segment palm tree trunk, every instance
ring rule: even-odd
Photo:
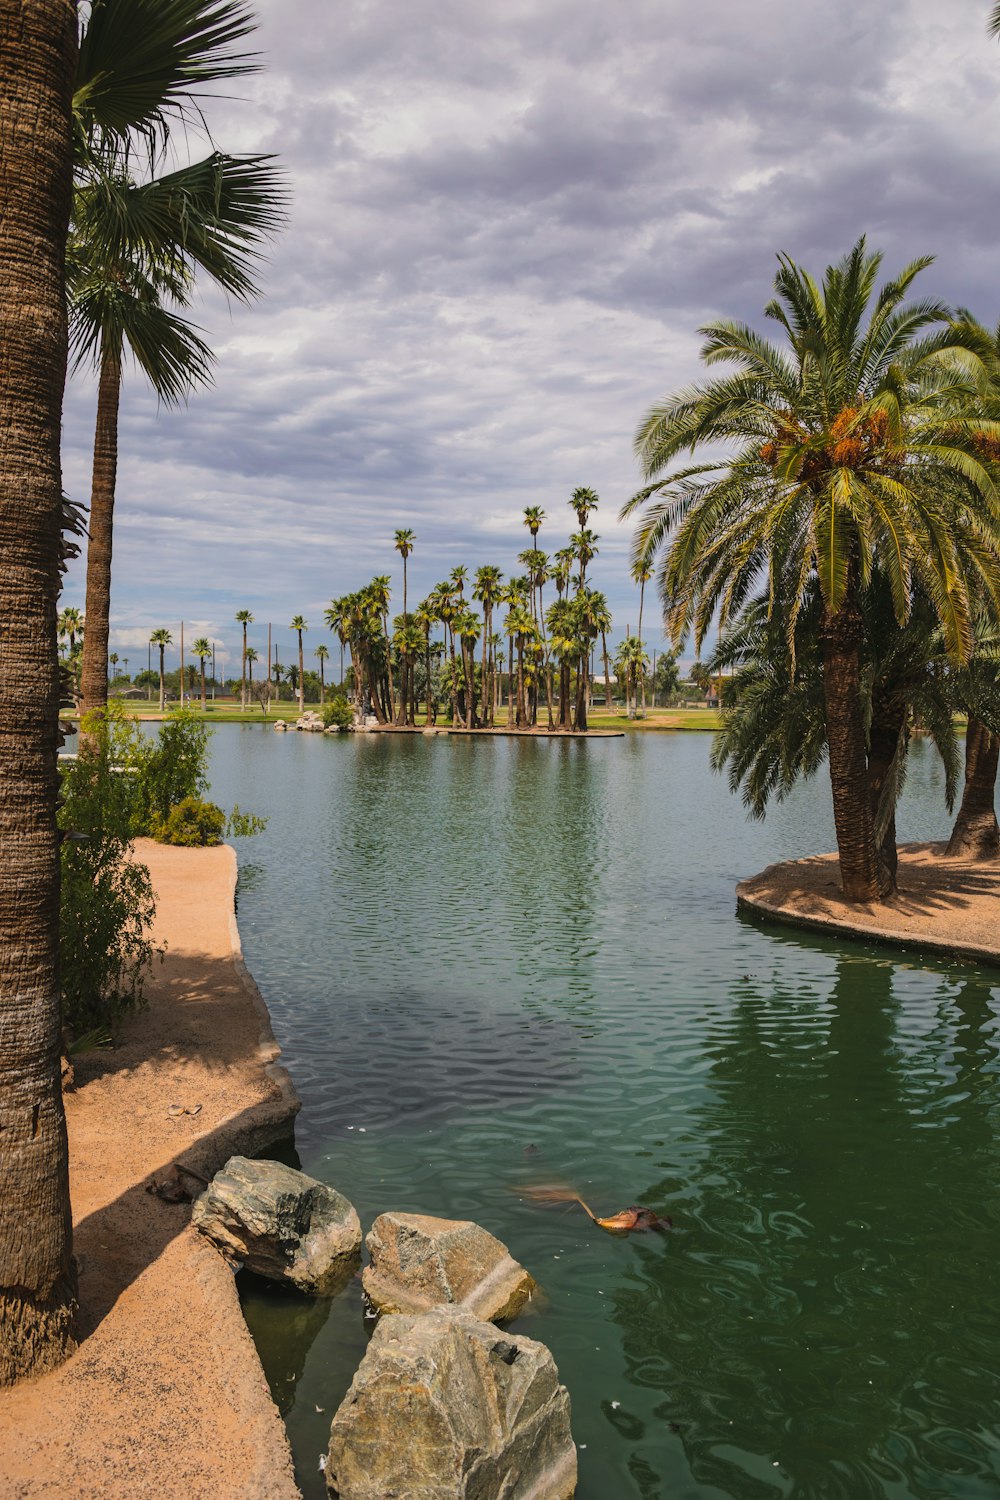
[[[200,657],[201,679],[201,704],[203,716],[207,712],[206,700],[205,660],[205,658]]]
[[[877,901],[883,893],[884,872],[880,870],[869,795],[865,729],[862,711],[860,672],[861,621],[856,606],[847,601],[836,615],[825,614],[822,634],[823,680],[832,796],[843,892],[849,901],[866,902]]]
[[[987,730],[983,723],[970,716],[967,727],[965,784],[962,801],[946,851],[947,856],[971,859],[995,859],[1000,853],[1000,835],[995,808],[996,782],[1000,749],[1000,736]]]
[[[325,667],[324,660],[321,656],[320,661],[321,693],[321,708],[325,703]]]
[[[304,655],[302,639],[302,632],[298,630],[299,680],[299,711],[300,715],[304,713]]]
[[[81,677],[81,714],[107,706],[107,681],[106,664],[108,651],[114,504],[115,500],[118,447],[118,423],[121,383],[121,363],[117,351],[105,349],[102,353],[99,383],[93,461],[87,561],[85,618],[87,627],[84,635]]]
[[[246,658],[247,644],[247,626],[245,622],[243,625],[243,644],[241,674],[241,711],[245,712],[247,696],[246,673],[247,662]],[[162,701],[162,673],[161,675],[161,699]],[[163,705],[161,701],[161,710]]]
[[[606,634],[603,629],[601,632],[603,661],[604,665],[605,687],[605,705],[607,710],[611,711],[613,707],[610,682],[610,675],[609,662],[606,639]]]
[[[645,579],[640,579],[640,605],[638,623],[638,636],[641,646],[642,636],[642,622],[643,612]],[[643,671],[641,679],[641,706],[644,717],[646,709],[646,685],[645,674]],[[638,702],[636,706],[638,712]]]
[[[509,657],[507,707],[507,727],[511,728],[514,715],[513,705],[514,683],[514,640],[512,635],[509,645]]]
[[[906,722],[906,706],[902,702],[875,703],[869,735],[868,768],[869,796],[880,868],[880,888],[889,893],[896,891],[898,859],[894,802],[886,811],[885,824],[880,838],[878,834],[879,815],[888,780],[893,775]]]
[[[64,268],[71,179],[70,103],[76,45],[76,9],[68,4],[0,0],[0,139],[4,140],[0,193],[0,269],[3,358],[0,362],[0,428],[5,456],[0,475],[0,639],[4,646],[0,690],[0,1211],[0,1387],[57,1366],[74,1348],[75,1277],[72,1259],[67,1141],[59,1069],[59,848],[56,824],[59,679],[56,620],[61,550],[60,424],[67,344]]]
[[[520,729],[524,727],[526,719],[526,709],[524,689],[523,654],[523,646],[520,637],[517,644],[517,694],[516,727]]]
[[[159,711],[164,713],[165,705],[164,661],[165,651],[165,647],[161,644],[159,647]]]
[[[587,715],[588,683],[587,656],[583,655],[580,659],[578,670],[577,693],[575,724],[576,731],[584,734],[588,730]]]

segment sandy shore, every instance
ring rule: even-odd
[[[0,1494],[7,1500],[60,1496],[94,1500],[259,1500],[293,1500],[297,1495],[286,1436],[241,1312],[232,1276],[218,1255],[189,1226],[189,1204],[167,1204],[145,1190],[151,1178],[181,1159],[208,1177],[234,1152],[251,1153],[287,1133],[299,1104],[278,1055],[263,1002],[242,962],[234,913],[236,858],[232,848],[175,849],[140,840],[138,854],[150,866],[157,895],[156,939],[170,945],[146,987],[150,1005],[129,1023],[120,1047],[77,1058],[75,1089],[67,1094],[75,1248],[80,1264],[80,1348],[58,1372],[0,1393]],[[170,1104],[201,1105],[196,1116],[169,1117]]]
[[[899,849],[898,893],[887,902],[860,906],[846,902],[841,891],[836,855],[826,855],[774,865],[737,886],[738,909],[744,914],[816,931],[967,957],[986,964],[1000,965],[1000,862],[977,862],[943,858],[942,844],[913,844]]]

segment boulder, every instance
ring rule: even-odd
[[[286,732],[288,728],[287,723],[283,720],[277,720],[273,727],[275,732]]]
[[[295,726],[297,730],[309,732],[322,732],[324,728],[322,717],[318,712],[310,710],[303,713],[297,720]]]
[[[333,1419],[325,1473],[329,1493],[341,1500],[532,1500],[568,1500],[575,1492],[578,1460],[570,1429],[570,1401],[548,1348],[534,1340],[501,1332],[458,1308],[439,1308],[423,1315],[384,1318],[377,1328],[348,1393]]]
[[[290,1283],[309,1295],[334,1295],[354,1273],[360,1261],[361,1227],[355,1208],[338,1191],[278,1162],[236,1157],[230,1158],[192,1207],[192,1224],[232,1262],[238,1262],[264,1277]]]
[[[378,1313],[419,1313],[436,1306],[454,1304],[485,1320],[511,1319],[520,1313],[537,1289],[535,1281],[499,1240],[474,1223],[413,1214],[389,1212],[378,1216],[365,1242],[372,1262],[363,1273],[364,1292]]]

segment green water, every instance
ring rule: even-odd
[[[473,1218],[502,1238],[546,1288],[548,1308],[514,1326],[550,1345],[572,1397],[582,1500],[737,1500],[994,1499],[1000,1492],[1000,1298],[997,1283],[1000,974],[760,929],[735,917],[733,884],[774,859],[833,846],[827,790],[820,782],[755,826],[708,768],[709,736],[651,735],[584,743],[300,736],[226,725],[213,740],[214,794],[272,817],[266,834],[240,847],[239,929],[304,1106],[295,1134],[300,1164],[352,1198],[365,1226],[385,1208]],[[305,1495],[324,1494],[317,1458],[367,1337],[357,1288],[329,1305],[300,1302],[257,1285],[244,1288],[246,1312],[288,1427]],[[527,1202],[518,1187],[557,1178],[571,1182],[600,1214],[642,1202],[674,1217],[670,1236],[606,1237],[581,1212]],[[901,838],[936,837],[948,827],[935,757],[918,744],[900,819]]]

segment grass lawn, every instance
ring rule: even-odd
[[[646,718],[629,720],[620,709],[608,713],[601,707],[594,707],[588,721],[591,728],[635,732],[667,730],[715,731],[720,725],[717,711],[705,708],[648,709]],[[208,701],[204,718],[207,723],[240,722],[264,724],[280,719],[294,722],[299,716],[297,703],[271,703],[269,714],[266,719],[257,705],[242,711],[237,700],[221,700]],[[126,699],[121,702],[136,718],[158,720],[161,716],[156,701]],[[505,728],[506,708],[502,707],[497,717],[497,728]],[[201,719],[200,702],[197,698],[190,708]],[[61,716],[69,721],[76,717],[72,711],[63,710]],[[306,703],[306,711],[319,711],[319,703]],[[539,717],[541,726],[545,724],[545,710],[542,704]],[[438,725],[446,724],[446,716],[439,713]],[[423,708],[418,711],[418,722],[423,723]],[[167,708],[178,706],[174,703]]]

